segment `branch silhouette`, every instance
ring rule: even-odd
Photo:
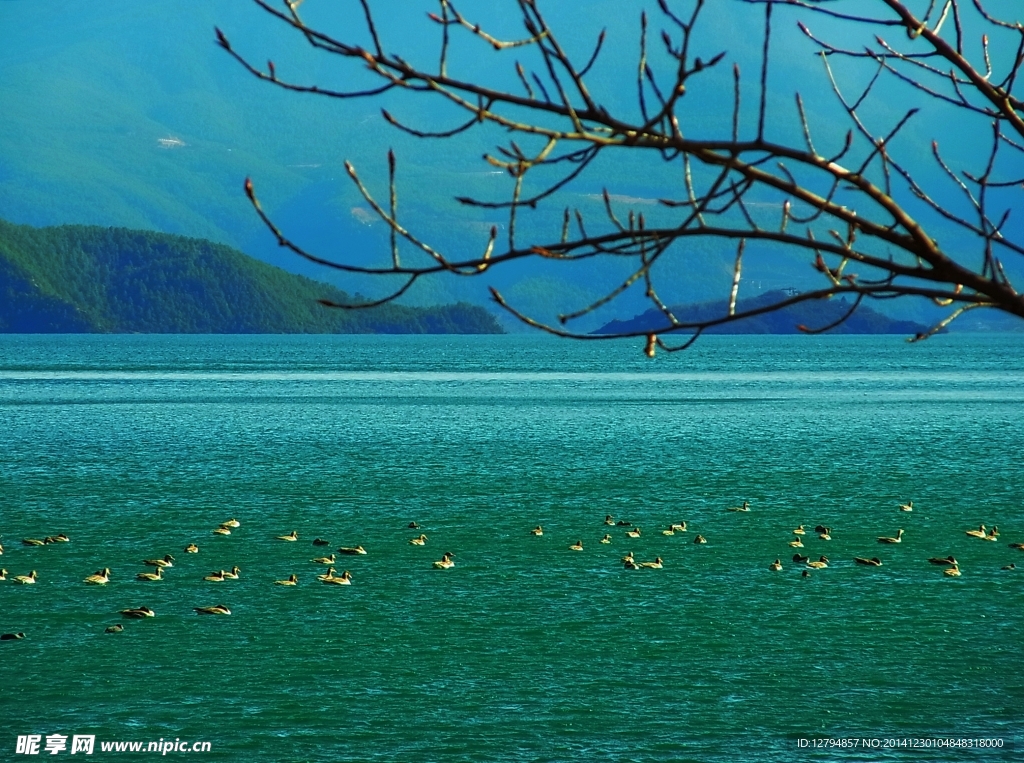
[[[707,330],[812,300],[851,294],[854,304],[836,323],[799,329],[813,334],[839,326],[866,300],[919,296],[951,309],[947,317],[909,341],[931,337],[969,309],[985,307],[1024,317],[1024,300],[1007,275],[1004,259],[1024,255],[1024,244],[1006,233],[1011,208],[1024,183],[1012,174],[1024,155],[1024,119],[1015,89],[1024,59],[1024,24],[990,14],[982,0],[930,0],[921,16],[902,0],[731,0],[740,7],[764,14],[755,105],[744,107],[742,71],[733,63],[731,132],[694,137],[682,131],[679,116],[692,81],[728,64],[725,51],[704,60],[692,52],[707,2],[656,0],[662,27],[656,35],[646,12],[641,15],[634,115],[615,113],[592,95],[586,79],[607,47],[603,30],[585,61],[572,60],[535,0],[511,0],[524,36],[509,41],[487,31],[446,0],[423,21],[442,31],[436,67],[424,68],[384,49],[370,0],[358,1],[369,47],[339,38],[306,24],[297,1],[252,0],[260,9],[304,38],[312,48],[352,64],[378,80],[377,86],[348,92],[283,80],[271,61],[264,68],[238,52],[221,29],[216,42],[254,76],[280,88],[341,100],[376,98],[389,91],[403,91],[455,105],[466,117],[447,131],[424,130],[383,109],[387,123],[417,138],[454,140],[483,123],[497,126],[512,136],[483,159],[512,178],[512,194],[502,202],[459,195],[459,204],[505,212],[505,237],[493,226],[473,258],[452,258],[405,226],[398,218],[397,159],[388,152],[388,200],[375,199],[352,164],[346,163],[348,176],[390,233],[391,263],[375,267],[323,258],[298,246],[266,213],[250,180],[244,189],[257,214],[282,246],[311,262],[350,273],[397,278],[399,285],[375,302],[330,305],[354,310],[396,300],[420,279],[442,272],[471,278],[516,260],[574,261],[614,257],[632,262],[629,276],[600,298],[549,323],[528,316],[492,287],[494,302],[522,322],[554,335],[587,340],[641,336],[646,354],[686,349]],[[562,189],[588,172],[598,157],[609,152],[629,157],[652,154],[683,169],[678,197],[659,199],[661,209],[677,215],[672,224],[651,226],[641,211],[627,208],[605,187],[602,217],[589,221],[580,209],[564,206],[561,226],[547,240],[523,239],[516,226],[521,211],[556,202]],[[864,114],[884,77],[911,87],[921,98],[988,124],[976,138],[988,149],[983,167],[954,168],[935,141],[930,152],[935,170],[964,201],[961,209],[942,204],[897,150],[901,131],[920,114],[914,105],[883,131],[870,126]],[[801,129],[793,142],[768,139],[765,127],[782,106],[768,98],[773,32],[783,9],[797,12],[799,29],[821,55],[823,88],[809,97],[834,99],[850,124],[842,144],[826,152],[815,139],[802,94],[796,93],[795,112]],[[683,321],[660,297],[651,270],[680,244],[694,238],[734,242],[736,256],[726,310],[716,318]],[[748,242],[764,242],[803,252],[822,279],[819,287],[790,293],[772,304],[746,309],[741,304],[743,254]],[[570,324],[617,299],[639,287],[664,321],[658,329],[598,335],[573,330]],[[488,47],[496,57],[532,53],[533,69],[517,58],[508,62],[519,88],[505,90],[451,73],[451,47],[462,39]],[[820,16],[835,25],[872,32],[875,44],[859,49],[842,47],[812,33],[807,20]],[[911,199],[974,242],[972,251],[947,250],[907,206]],[[867,84],[853,92],[840,86],[835,67],[844,64],[876,67]],[[780,217],[769,224],[750,207],[766,198],[779,205]],[[648,48],[658,38],[670,64],[656,71]],[[525,194],[525,179],[543,171],[554,172],[534,193]],[[749,109],[756,108],[756,131],[745,137],[743,126]],[[964,28],[987,28],[980,41],[966,39]],[[422,256],[402,259],[400,242]],[[994,56],[990,35],[1001,43]]]

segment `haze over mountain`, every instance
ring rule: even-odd
[[[323,255],[383,263],[387,257],[386,232],[345,175],[341,162],[352,159],[373,192],[385,192],[387,148],[399,155],[400,219],[428,241],[457,255],[481,252],[490,225],[505,226],[501,214],[456,205],[456,194],[507,199],[511,180],[479,159],[507,136],[480,128],[454,141],[420,141],[387,126],[379,114],[383,105],[414,125],[431,129],[451,127],[455,115],[437,100],[398,96],[341,102],[279,91],[252,78],[214,44],[214,25],[257,62],[272,58],[283,78],[341,88],[361,87],[369,81],[358,70],[310,47],[249,2],[215,2],[183,6],[166,0],[59,3],[54,0],[3,0],[0,14],[0,216],[29,225],[87,224],[136,228],[209,238],[300,274],[328,280],[346,291],[379,294],[380,285],[316,268],[281,250],[257,220],[241,191],[243,177],[252,176],[267,210],[296,241]],[[583,306],[623,280],[627,263],[590,261],[583,268],[536,262],[494,269],[486,278],[440,278],[424,281],[409,294],[410,305],[466,300],[484,304],[487,284],[499,287],[512,303],[543,318]],[[636,153],[609,155],[566,189],[562,200],[521,216],[519,235],[541,241],[557,238],[563,205],[578,207],[601,229],[601,188],[608,186],[620,211],[643,210],[651,224],[678,219],[655,200],[681,195],[679,168]],[[653,2],[595,0],[582,13],[576,4],[547,2],[543,9],[571,52],[585,60],[600,29],[608,27],[608,43],[589,80],[595,96],[611,108],[636,111],[634,83],[640,8],[656,11]],[[794,89],[802,89],[819,144],[839,147],[847,128],[813,50],[795,29],[796,14],[779,10],[770,79],[773,133],[790,137],[798,127],[792,106]],[[675,303],[695,302],[727,295],[733,251],[731,245],[703,241],[681,245],[655,269],[665,299]],[[705,60],[724,48],[752,79],[758,67],[760,14],[738,0],[709,2],[696,43]],[[427,0],[374,0],[386,46],[426,61],[436,58],[437,29],[425,17],[437,4]],[[935,124],[957,139],[944,145],[952,161],[968,162],[979,148],[968,126],[941,120],[941,113],[930,104],[900,137],[899,148],[911,163],[922,163],[925,182],[939,179],[941,172],[926,161]],[[741,289],[748,296],[773,289],[818,283],[805,255],[750,244]],[[724,134],[729,129],[730,71],[725,67],[692,82],[685,131]],[[495,56],[487,46],[462,37],[450,63],[453,72],[510,86],[515,52]],[[364,42],[358,3],[303,5],[310,22]],[[522,36],[512,2],[476,0],[466,12],[508,38]],[[866,104],[863,117],[876,126],[896,123],[907,102],[906,89],[882,79],[879,99]],[[590,317],[590,328],[646,308],[639,292]],[[901,300],[898,307],[906,316],[929,321],[936,311]],[[959,243],[958,232],[924,215],[948,242]],[[939,185],[937,198],[959,204],[958,190]],[[749,98],[743,126],[750,128],[757,112]],[[834,23],[816,16],[816,30],[828,34]],[[778,211],[768,202],[758,213],[770,220]]]
[[[803,302],[778,310],[708,329],[705,333],[714,334],[803,334],[801,326],[816,331],[838,322],[849,312],[852,303],[843,297],[835,299]],[[926,325],[904,320],[894,320],[863,305],[848,319],[828,330],[832,334],[905,334],[912,337],[927,330]],[[610,322],[594,332],[600,334],[646,331],[663,333],[668,322],[661,312],[651,309],[628,320]],[[672,306],[673,313],[680,322],[713,320],[728,314],[728,300],[721,300],[702,304]],[[752,298],[737,301],[736,307],[738,312],[754,310],[781,302],[790,295],[783,291],[770,291]]]

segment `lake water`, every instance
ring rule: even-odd
[[[251,761],[545,761],[1020,760],[1024,753],[1024,552],[1008,546],[1024,540],[1024,337],[950,335],[909,347],[897,337],[709,337],[687,353],[647,361],[637,343],[569,343],[529,337],[304,337],[0,336],[0,564],[13,576],[39,571],[34,587],[0,583],[0,632],[24,631],[25,640],[0,642],[0,760],[14,759],[18,735],[92,734],[99,741],[206,740],[212,748],[199,759]],[[818,749],[797,747],[809,737],[1003,739],[1002,749]],[[337,560],[355,579],[350,587],[320,585],[311,558],[360,543],[369,553]],[[829,567],[804,578],[788,544],[797,525],[807,525],[802,553],[829,556]],[[136,582],[143,561],[169,553],[177,559],[160,582]],[[618,560],[629,550],[640,560],[664,559],[664,570],[626,571]],[[952,554],[961,562],[962,578],[948,578],[926,559]],[[607,513],[643,528],[638,540],[602,523]],[[19,541],[64,532],[72,542],[29,549]],[[158,613],[151,620],[121,620],[118,610],[145,605]],[[108,586],[85,586],[80,580],[104,566],[114,571]],[[1001,529],[998,543],[965,536],[981,523]],[[203,575],[239,565],[240,580],[211,583]],[[231,617],[199,617],[192,608],[222,603]],[[229,516],[242,522],[227,538],[211,532]],[[454,569],[431,568],[444,551],[455,552]],[[668,538],[659,531],[685,519],[689,531]],[[882,558],[880,569],[853,564],[855,556]],[[832,527],[832,541],[817,539],[816,524]],[[903,528],[899,546],[876,543]],[[429,539],[423,548],[407,542],[422,531]],[[295,588],[272,585],[294,572]],[[274,540],[296,529],[297,543]],[[727,512],[746,499],[749,513]]]

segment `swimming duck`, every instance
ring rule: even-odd
[[[454,567],[454,562],[451,558],[452,554],[446,552],[443,556],[441,560],[433,562],[433,567],[439,569],[448,569]]]
[[[333,553],[328,557],[323,557],[315,558],[310,560],[311,562],[316,563],[330,565],[335,563],[336,559],[336,555]]]
[[[1017,569],[1015,563],[1011,563],[1001,568],[1003,570],[1013,570]]]
[[[13,583],[24,585],[31,584],[35,584],[37,579],[37,574],[34,569],[28,576],[23,575],[15,576],[12,580]]]
[[[287,579],[283,580],[279,580],[275,581],[275,585],[288,586],[293,586],[297,585],[298,580],[296,574],[291,574]]]
[[[643,562],[639,563],[639,567],[647,569],[663,569],[663,561],[661,557],[657,557],[653,562]]]
[[[1012,548],[1020,550],[1024,550],[1024,543],[1011,543],[1008,548]]]
[[[582,540],[578,540],[577,542],[569,547],[569,550],[578,551],[582,551],[583,547]]]
[[[339,553],[350,555],[364,555],[368,552],[360,545],[354,547],[342,547],[338,549]]]
[[[792,557],[793,562],[800,563],[804,563],[809,560],[809,556],[802,555],[798,553]]]
[[[782,564],[780,559],[776,559],[774,562],[769,565],[769,570],[774,571],[782,571]]]
[[[801,576],[805,578],[807,578],[811,577],[811,573],[809,569],[804,569],[802,572]]]
[[[888,544],[892,544],[901,543],[904,533],[904,529],[899,529],[896,537],[890,537],[882,536],[877,538],[877,542],[882,543]]]
[[[294,529],[289,535],[276,536],[276,539],[284,541],[289,541],[293,542],[298,540],[297,532]]]
[[[5,581],[7,578],[7,570],[5,569],[0,569],[0,581]]]
[[[613,517],[611,516],[613,515],[606,515],[604,522],[604,524],[610,526],[614,526],[615,522]]]
[[[909,512],[913,511],[913,501],[910,501],[905,504],[900,504],[899,510],[905,512]]]
[[[124,631],[124,626],[121,624],[117,624],[106,627],[104,633],[118,633]]]
[[[881,560],[876,557],[870,558],[871,559],[858,557],[853,560],[858,564],[869,566],[873,566],[878,567],[882,566]]]
[[[329,546],[331,541],[317,537],[312,541],[312,545],[317,546]]]
[[[223,582],[226,578],[225,571],[221,570],[221,571],[214,572],[208,575],[203,578],[204,581],[215,582]]]
[[[825,527],[822,532],[818,534],[819,539],[826,541],[831,541],[831,528]]]
[[[965,531],[965,535],[982,538],[986,537],[987,527],[983,524],[976,530],[971,530]]]
[[[413,521],[408,524],[408,529],[420,529],[420,525],[417,522]]]
[[[989,541],[997,541],[999,533],[997,527],[993,526],[993,527],[986,536],[982,539]]]
[[[618,520],[615,524],[619,527],[627,527],[632,526],[632,523],[624,520]]]
[[[332,576],[329,578],[324,578],[320,581],[326,584],[341,585],[351,585],[351,573],[347,570],[342,573],[342,576]]]
[[[792,531],[794,535],[803,535],[806,533],[805,526],[801,524],[797,528]]]
[[[635,527],[626,533],[627,536],[633,538],[639,538],[641,535],[641,531],[639,527]]]
[[[788,543],[789,546],[795,548],[803,548],[804,545],[799,537],[798,537]]]
[[[538,526],[531,530],[530,533],[535,536],[543,536],[543,531],[542,526],[538,525]]]
[[[24,632],[17,632],[15,633],[8,633],[0,634],[0,640],[6,641],[9,640],[20,640],[25,638]]]
[[[198,607],[193,610],[199,614],[222,615],[231,615],[231,610],[224,605],[219,604],[209,607]]]
[[[749,512],[749,502],[745,500],[741,506],[728,508],[728,511],[735,512]]]
[[[933,564],[942,565],[957,565],[957,560],[951,555],[945,558],[936,558],[938,557],[929,558],[929,562]]]
[[[707,542],[706,538],[705,537],[699,534],[694,538],[694,543],[697,544],[706,544]]]
[[[137,573],[136,578],[137,580],[146,581],[158,581],[162,579],[162,567],[157,567],[155,573],[145,572]]]
[[[829,529],[824,526],[819,524],[814,528],[814,532],[819,533],[823,533],[829,531],[827,530]]]
[[[102,570],[85,578],[83,582],[87,584],[104,585],[108,583],[111,572],[109,568],[105,568]]]
[[[961,576],[961,572],[959,566],[955,563],[954,565],[944,570],[943,571],[944,575],[952,577],[956,577]]]
[[[211,532],[214,534],[222,535],[226,536],[231,534],[231,530],[226,527],[220,526],[215,529]]]
[[[46,545],[46,541],[32,538],[26,538],[21,541],[23,545],[30,546],[42,546]]]
[[[631,563],[634,562],[634,557],[633,552],[630,551],[624,556],[619,560],[624,563],[629,562]]]
[[[154,559],[144,560],[143,564],[150,566],[160,568],[174,567],[173,566],[174,557],[168,554],[162,559]]]
[[[47,536],[44,540],[45,543],[63,543],[71,541],[65,533],[60,533],[54,536]]]
[[[155,617],[155,612],[147,607],[143,606],[142,607],[120,610],[120,614],[129,619],[138,619],[150,617]]]
[[[829,560],[823,554],[818,561],[809,561],[806,563],[808,567],[816,569],[820,569],[827,568]]]
[[[240,523],[236,518],[232,518],[220,524],[220,526],[225,527],[232,528],[236,528],[240,527]]]
[[[687,529],[687,524],[684,520],[683,522],[671,525],[670,528],[671,530],[679,532],[685,532]]]
[[[610,544],[612,541],[612,536],[608,534],[606,534],[600,541],[600,543],[605,544]]]
[[[193,543],[189,543],[184,549],[184,552],[194,554],[199,552],[199,549],[197,545]]]
[[[410,539],[409,543],[412,545],[424,546],[427,540],[427,536],[425,534],[421,534],[421,535],[415,538]]]
[[[667,536],[674,536],[675,532],[675,530],[670,526],[669,528],[661,531],[662,535]]]
[[[222,571],[223,577],[226,579],[239,579],[240,568],[236,566],[233,566],[231,571]]]
[[[334,577],[335,568],[330,566],[326,573],[317,576],[317,579],[322,581],[330,578]]]

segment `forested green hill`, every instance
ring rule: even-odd
[[[348,300],[349,296],[335,288],[270,266],[233,249],[201,239],[125,229],[78,226],[35,228],[0,221],[0,332],[291,333],[500,333],[501,329],[486,309],[466,304],[421,308],[390,305],[364,310],[347,311],[324,308],[317,299]]]

